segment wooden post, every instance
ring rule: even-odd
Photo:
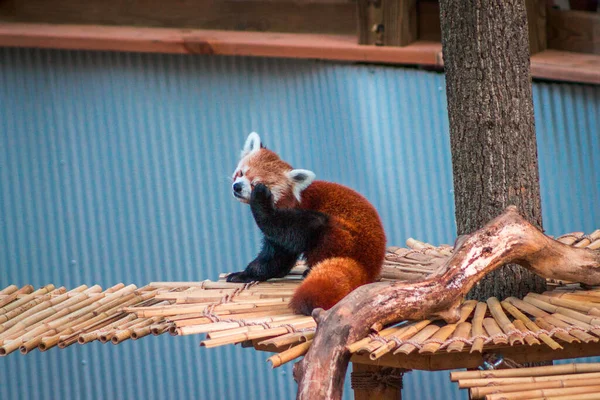
[[[381,0],[358,0],[357,3],[358,27],[358,43],[365,45],[373,44],[382,45],[383,26],[382,7]]]
[[[532,55],[540,52],[546,50],[547,46],[547,33],[546,0],[526,0],[525,3],[527,15],[529,40],[530,55]]]
[[[351,383],[354,393],[354,400],[401,400],[402,381],[405,370],[397,368],[352,363]]]
[[[357,0],[358,14],[358,34],[359,44],[370,44],[390,46],[404,46],[414,42],[417,38],[417,0]]]
[[[405,46],[413,42],[417,39],[417,4],[416,0],[382,0],[383,12],[384,46]]]

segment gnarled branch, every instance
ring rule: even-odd
[[[315,310],[318,328],[311,347],[305,358],[294,366],[294,375],[299,385],[297,399],[305,400],[324,399],[341,399],[344,378],[351,355],[345,346],[366,336],[372,328],[403,320],[416,320],[428,318],[441,318],[452,324],[459,319],[459,307],[468,291],[486,274],[507,263],[516,263],[528,268],[543,277],[580,282],[590,285],[600,285],[600,251],[572,247],[549,238],[518,214],[516,207],[511,206],[501,215],[468,237],[458,245],[440,272],[423,281],[414,283],[384,282],[375,283],[357,288],[329,311]]]

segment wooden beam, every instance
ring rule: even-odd
[[[533,55],[531,59],[531,72],[533,77],[537,78],[561,81],[580,82],[585,83],[600,84],[600,55],[585,54],[554,50],[546,50],[546,51]]]
[[[356,7],[351,1],[331,0],[243,0],[239,1],[225,0],[181,0],[173,1],[151,0],[8,0],[0,0],[0,20],[39,23],[128,25],[135,26],[206,29],[252,31],[272,31],[294,33],[310,33],[355,34]]]
[[[8,23],[0,25],[0,46],[34,47],[89,50],[101,50],[195,54],[207,54],[321,59],[434,66],[439,65],[440,44],[433,42],[417,42],[405,47],[363,46],[356,44],[355,36],[347,35],[305,34],[291,34],[267,32],[248,32],[159,28],[116,27],[92,25],[64,25]]]
[[[546,0],[526,0],[525,2],[527,14],[529,38],[530,55],[532,55],[540,52],[546,50],[547,46],[546,23]]]
[[[319,59],[405,65],[419,65],[442,68],[441,43],[432,41],[418,41],[404,47],[364,46],[356,44],[356,38],[352,35],[296,34],[201,30],[166,28],[142,28],[122,26],[68,25],[14,23],[2,23],[0,27],[0,47],[30,47],[64,49],[195,54],[207,54]],[[531,57],[531,71],[534,78],[586,83],[600,84],[600,55],[574,53],[552,50],[546,50]]]
[[[593,54],[600,54],[600,13],[576,11],[569,11],[549,9],[547,30],[548,40],[548,47],[554,49]]]

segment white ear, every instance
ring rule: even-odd
[[[261,149],[261,140],[259,136],[256,132],[251,132],[247,138],[242,151],[241,150],[241,154],[240,158],[244,158],[247,155],[255,152]]]
[[[286,174],[291,181],[293,185],[293,192],[296,199],[300,202],[300,196],[301,192],[307,188],[314,180],[316,176],[315,173],[309,170],[299,169],[293,169]]]

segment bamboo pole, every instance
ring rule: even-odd
[[[106,332],[108,332],[126,323],[130,322],[138,318],[133,314],[128,314],[118,320],[111,323],[110,324],[96,330],[84,333],[79,334],[77,340],[78,344],[84,344],[99,339],[99,336]],[[61,347],[61,343],[59,341],[59,347]]]
[[[551,304],[532,297],[529,295],[525,297],[524,301],[537,307],[547,312],[552,313],[560,313],[590,324],[595,325],[600,325],[600,318],[596,318],[580,313],[580,312],[563,307],[555,306]]]
[[[591,335],[578,329],[571,329],[570,334],[575,337],[586,343],[592,342],[595,343],[600,340],[596,337]],[[566,323],[559,319],[550,315],[542,318],[550,324],[556,327],[568,330],[574,327]]]
[[[8,311],[3,308],[3,307],[17,299],[19,295],[24,294],[28,294],[32,293],[34,289],[32,285],[27,285],[15,291],[14,290],[6,297],[1,300],[0,301],[0,314],[2,314]]]
[[[5,289],[0,290],[0,295],[9,295],[15,292],[19,289],[16,285],[8,285],[10,286],[3,288]]]
[[[492,378],[511,377],[545,376],[583,373],[600,372],[600,363],[576,363],[572,364],[568,364],[534,367],[497,370],[488,370],[482,371],[478,370],[468,371],[455,371],[450,373],[450,377],[451,381],[457,381],[463,379]]]
[[[591,393],[597,396],[600,389],[600,385],[596,385],[592,386],[588,386],[569,388],[542,389],[525,391],[517,393],[504,393],[492,394],[486,397],[487,400],[514,400],[529,399],[532,397],[543,397],[545,398],[555,396],[569,396],[577,394]]]
[[[45,351],[54,346],[62,342],[61,349],[78,341],[77,334],[84,331],[87,328],[95,326],[105,321],[110,321],[111,318],[115,318],[114,314],[119,312],[122,305],[136,302],[152,295],[152,293],[136,296],[132,293],[128,293],[124,292],[119,295],[117,299],[105,298],[108,301],[102,306],[99,300],[95,305],[96,307],[91,314],[94,318],[85,318],[78,324],[67,328],[50,337],[45,337],[41,342],[39,346],[40,351]]]
[[[559,331],[554,332],[554,336],[566,342],[571,343],[579,343],[581,342],[578,338],[574,337],[567,333]],[[543,318],[536,318],[536,324],[541,328],[547,331],[551,331],[557,327],[549,323]]]
[[[267,339],[259,342],[258,345],[261,346],[270,346],[281,347],[294,344],[308,341],[314,337],[315,331],[311,332],[294,332],[290,333],[274,338]]]
[[[73,320],[80,317],[85,311],[86,313],[90,306],[94,307],[93,303],[103,296],[102,294],[94,294],[86,299],[70,306],[62,308],[60,311],[47,317],[31,326],[26,326],[24,330],[12,332],[3,339],[16,339],[21,338],[23,341],[30,340],[40,335],[50,332],[50,334],[55,334],[58,327],[69,327]],[[16,324],[11,330],[17,326]],[[7,334],[9,330],[4,333]]]
[[[435,353],[439,349],[441,345],[440,341],[443,342],[456,330],[457,324],[448,324],[439,329],[429,340],[429,343],[426,341],[424,345],[419,352],[421,354],[428,354]]]
[[[261,329],[255,332],[251,331],[249,332],[216,339],[205,340],[201,342],[201,346],[209,348],[228,344],[239,343],[244,341],[281,335],[289,332],[288,327],[274,327],[276,328],[265,329]],[[317,326],[314,320],[302,323],[293,324],[293,329],[312,328]]]
[[[347,350],[351,353],[355,353],[373,340],[369,337],[366,337],[353,343],[347,346]],[[384,329],[379,332],[379,336],[386,336],[394,332],[400,328],[399,326],[393,326]]]
[[[487,303],[482,302],[478,302],[475,311],[472,321],[472,336],[475,337],[471,348],[470,353],[476,351],[481,353],[485,342],[482,336],[486,335],[483,328],[483,320],[485,316],[487,309]]]
[[[150,326],[151,333],[155,336],[161,335],[162,334],[168,331],[171,326],[171,323],[165,322],[159,322]]]
[[[23,318],[22,315],[27,311],[33,308],[39,304],[50,300],[53,296],[57,294],[64,293],[64,288],[58,288],[49,293],[33,299],[27,303],[20,306],[0,316],[0,324],[3,324],[8,321],[16,317]],[[0,325],[0,331],[1,333],[4,329],[3,325]]]
[[[539,340],[528,333],[532,333],[527,328],[523,322],[519,320],[514,320],[514,324],[517,329],[524,334],[528,334],[524,336],[524,338],[525,342],[530,346],[535,345],[539,345],[541,344]]]
[[[311,321],[311,317],[308,317],[295,314],[295,315],[282,319],[271,322],[266,322],[262,324],[255,324],[246,326],[242,326],[231,329],[212,332],[207,334],[207,338],[215,339],[232,335],[236,335],[242,333],[253,331],[258,331],[265,328],[265,326],[271,327],[282,326],[284,325],[307,321]],[[178,335],[181,330],[177,329]]]
[[[598,381],[586,379],[576,379],[572,380],[557,380],[540,382],[522,383],[518,383],[498,386],[478,387],[474,387],[470,389],[470,394],[473,399],[479,399],[484,397],[489,394],[500,393],[504,393],[506,394],[516,392],[523,392],[541,389],[564,388],[568,388],[590,386],[598,386]]]
[[[529,330],[536,333],[539,339],[554,350],[560,349],[564,348],[560,344],[553,340],[548,334],[539,332],[543,329],[539,327],[522,313],[513,305],[507,301],[503,301],[501,304],[505,310],[522,323]]]
[[[542,302],[560,307],[563,307],[583,312],[589,315],[600,316],[600,309],[597,308],[597,305],[591,302],[580,301],[576,301],[547,296],[542,295],[534,293],[529,293],[527,297],[542,301]]]
[[[388,338],[393,340],[391,340],[370,352],[369,358],[372,360],[376,360],[380,358],[384,355],[397,348],[399,343],[397,342],[402,342],[412,337],[418,333],[432,322],[431,320],[423,320],[407,326],[396,332],[391,334]]]
[[[88,294],[80,293],[73,297],[69,297],[68,292],[55,298],[42,303],[25,313],[30,315],[25,318],[14,318],[1,326],[3,331],[0,335],[0,345],[4,340],[13,339],[21,333],[29,331],[38,327],[44,322],[66,315],[69,311],[68,307],[89,300]]]
[[[597,380],[600,376],[600,372],[591,372],[593,373],[566,374],[543,376],[504,377],[498,378],[484,378],[462,379],[458,381],[459,388],[463,389],[477,387],[500,386],[528,383],[555,381],[578,380],[586,379],[587,380]]]
[[[508,340],[506,335],[502,331],[498,325],[495,319],[491,318],[484,318],[483,325],[488,334],[492,339],[493,343],[496,345],[504,345],[508,344]]]
[[[18,309],[16,309],[4,315],[12,317],[10,319],[0,325],[0,338],[5,335],[7,330],[15,325],[20,323],[25,326],[30,325],[52,314],[52,312],[56,312],[55,306],[69,299],[71,294],[81,294],[81,292],[87,289],[87,285],[82,285],[70,291],[56,297],[50,297],[26,311],[18,315],[9,315]],[[40,298],[44,298],[48,295],[45,295]],[[51,311],[47,311],[50,307]]]
[[[292,347],[289,349],[278,354],[275,354],[266,360],[272,364],[272,368],[276,368],[288,362],[293,360],[306,354],[312,343],[312,339],[308,341]]]
[[[600,400],[600,396],[596,393],[586,393],[584,394],[571,394],[563,396],[550,396],[552,397],[547,396],[528,399],[531,400]]]
[[[451,338],[462,339],[466,339],[470,336],[471,328],[471,324],[468,322],[462,322],[458,324],[458,325]],[[465,343],[462,341],[458,340],[449,344],[447,348],[447,352],[459,352],[463,350]]]
[[[238,320],[230,322],[220,322],[206,325],[181,327],[183,328],[176,327],[179,335],[186,335],[200,333],[207,333],[207,337],[214,338],[225,336],[230,332],[241,333],[245,331],[248,327],[263,324],[276,325],[280,325],[294,321],[306,319],[306,317],[295,314],[288,314],[279,316],[264,318],[266,317],[246,320]],[[210,327],[214,325],[216,327],[213,331]],[[199,332],[197,328],[200,328]]]
[[[395,349],[394,354],[402,353],[407,355],[411,353],[416,349],[417,349],[417,345],[421,345],[427,339],[434,335],[440,328],[439,326],[435,325],[429,325],[419,332],[409,341],[414,343],[406,343],[401,346],[396,350]]]
[[[520,336],[516,327],[511,322],[503,311],[500,303],[496,297],[490,297],[487,302],[490,312],[495,320],[502,330],[508,337],[509,342],[511,346],[518,344],[523,344],[523,341]]]
[[[593,333],[597,336],[600,336],[600,329],[586,323],[567,316],[557,313],[553,314],[552,313],[552,317],[556,318],[569,324],[580,327],[581,328]]]
[[[27,285],[12,294],[0,302],[0,314],[3,314],[26,303],[36,296],[45,294],[55,289],[54,285],[50,284],[32,292],[34,286]],[[26,294],[26,296],[16,299],[21,294]]]
[[[415,325],[415,322],[412,322],[406,325],[399,326],[384,335],[379,334],[374,338],[370,338],[370,341],[358,350],[358,353],[369,353],[373,352],[383,346],[388,345],[394,346],[395,342],[391,342],[391,344],[386,340],[394,340],[391,338],[395,337],[398,338],[402,335],[411,327]]]
[[[128,327],[124,329],[120,329],[115,331],[110,339],[111,343],[115,345],[120,343],[130,338],[135,329],[140,328],[149,327],[153,324],[161,320],[160,316],[147,319],[139,320],[135,320],[135,323]]]
[[[505,301],[515,307],[521,311],[531,315],[537,318],[543,317],[550,314],[540,309],[534,305],[519,299],[512,297],[508,297]]]
[[[22,340],[18,339],[20,340],[15,340],[5,341],[1,347],[0,345],[0,356],[5,356],[11,353],[20,348],[21,344],[22,344]]]

